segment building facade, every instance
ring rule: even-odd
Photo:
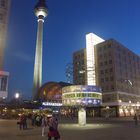
[[[94,50],[95,48],[95,64],[96,80],[96,84],[102,88],[103,98],[103,102],[102,107],[103,105],[102,114],[104,114],[109,108],[110,112],[110,115],[115,116],[127,116],[134,115],[134,114],[139,108],[140,104],[140,57],[134,53],[118,42],[113,39],[110,39],[95,45]],[[81,69],[81,65],[80,67],[82,61],[84,62],[82,67],[86,67],[86,61],[88,60],[82,60],[86,58],[85,56],[86,54],[86,49],[82,49],[82,50],[75,52],[73,56],[74,74],[74,84],[86,84],[87,78],[86,74],[87,69],[85,68],[82,74],[80,74]]]
[[[8,96],[8,82],[9,76],[9,72],[1,71],[0,72],[0,100],[6,99]]]
[[[8,82],[9,72],[3,71],[4,55],[6,43],[7,35],[6,37],[7,32],[8,22],[10,7],[10,0],[0,0],[0,100],[2,99],[6,99],[8,96]]]
[[[87,63],[86,62],[86,49],[82,49],[78,51],[77,50],[74,54],[73,52],[73,80],[74,84],[79,85],[86,85],[87,81],[87,77],[86,74],[87,76],[86,67]]]
[[[6,35],[8,23],[9,12],[10,8],[10,0],[0,0],[0,70],[4,69],[3,68],[4,53],[6,41]]]

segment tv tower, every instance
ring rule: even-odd
[[[41,86],[42,82],[42,56],[43,40],[43,25],[45,17],[48,15],[48,10],[46,5],[45,0],[39,0],[37,4],[34,9],[35,14],[37,18],[38,24],[37,33],[36,48],[35,60],[34,67],[34,73],[33,86],[33,90],[32,99],[35,100],[37,99],[38,95],[38,91]]]

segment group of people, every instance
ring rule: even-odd
[[[17,122],[19,125],[20,130],[28,129],[27,128],[27,118],[30,118],[32,122],[32,126],[41,126],[42,130],[42,136],[45,136],[46,131],[48,131],[47,136],[48,136],[48,140],[52,140],[50,139],[54,138],[54,140],[58,140],[60,139],[60,135],[58,129],[58,121],[56,117],[54,116],[48,117],[44,114],[42,115],[38,115],[32,114],[30,117],[25,115],[26,114],[21,114],[19,118],[19,121]],[[47,128],[49,129],[46,129]]]
[[[27,129],[27,116],[24,114],[22,114],[21,116],[20,114],[19,121],[16,123],[19,124],[20,131],[22,129],[24,129],[22,130]]]

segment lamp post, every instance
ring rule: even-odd
[[[16,104],[16,110],[18,107],[18,100],[20,96],[21,95],[17,92],[16,94],[15,92],[14,98],[15,96]]]
[[[20,94],[19,93],[15,93],[15,99],[18,99]]]

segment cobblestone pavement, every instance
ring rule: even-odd
[[[67,120],[63,121],[61,120],[59,125],[59,129],[61,136],[61,140],[140,140],[140,122],[137,127],[136,125],[135,127],[133,120],[129,119],[112,119],[106,120],[98,118],[96,119],[88,119],[87,122],[88,122],[86,126],[80,126],[75,122],[78,120]],[[39,127],[34,127],[34,128],[29,125],[27,130],[19,130],[18,125],[15,123],[18,121],[14,120],[0,120],[0,140],[47,140],[47,136],[43,137],[41,135],[41,128]],[[49,130],[46,130],[46,134],[47,132]],[[30,124],[30,122],[27,123]]]

